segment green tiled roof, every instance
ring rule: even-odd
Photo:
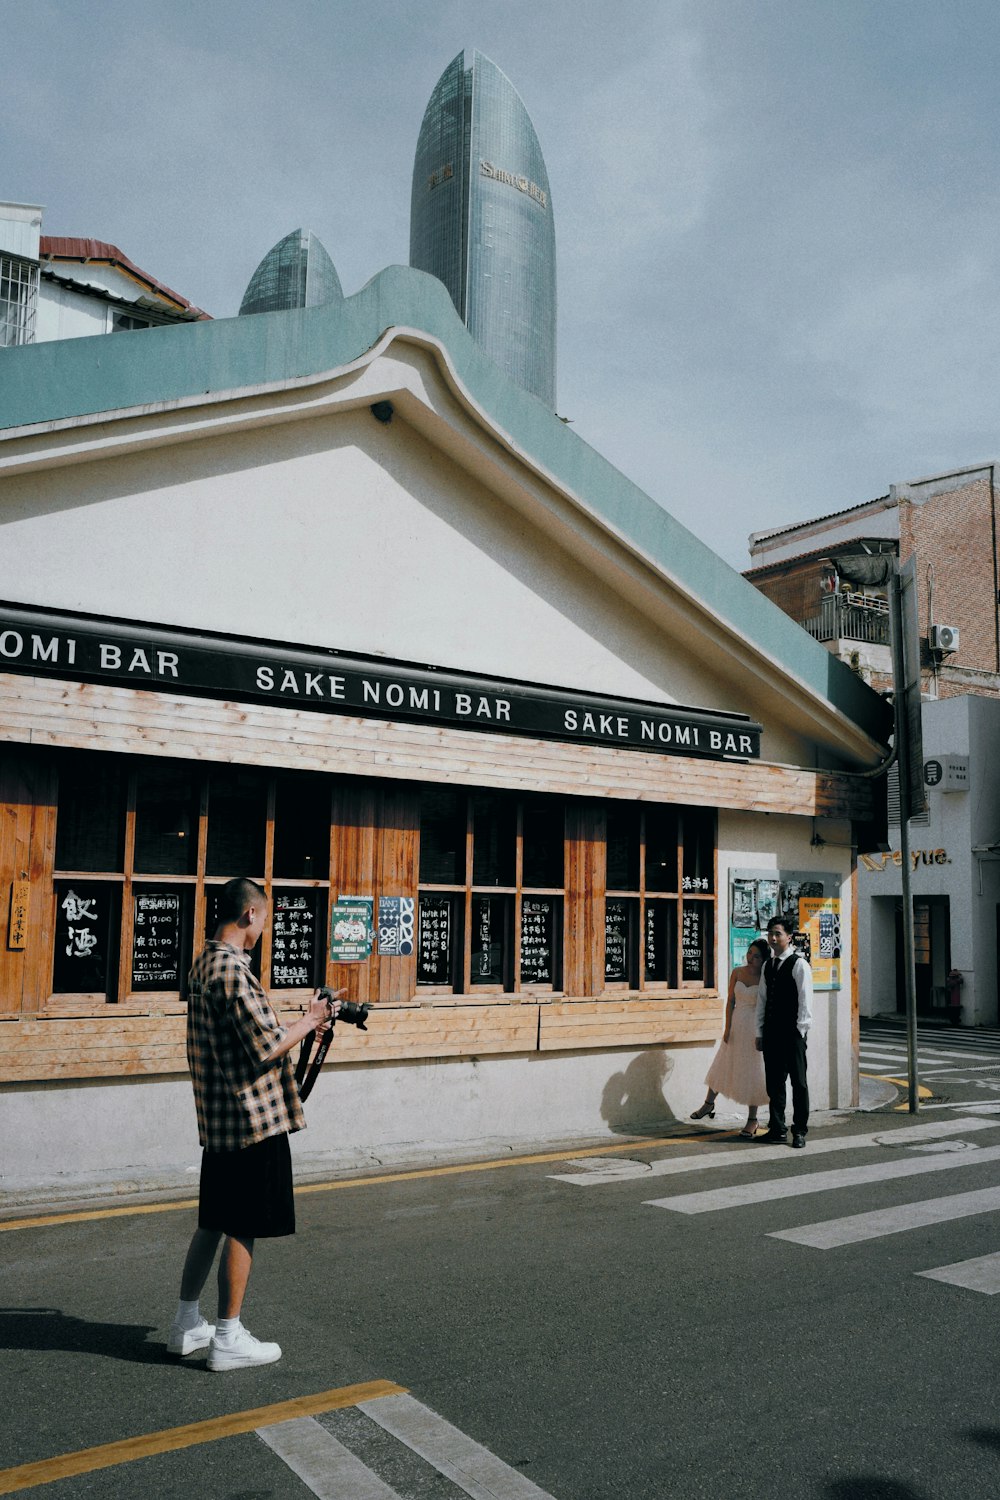
[[[442,283],[412,268],[395,266],[385,269],[353,297],[334,304],[101,337],[84,337],[0,351],[0,441],[5,429],[237,391],[333,372],[363,356],[390,328],[413,329],[443,344],[460,381],[491,422],[522,451],[719,619],[882,744],[891,734],[891,712],[884,700],[654,501],[588,445],[540,401],[517,386],[478,348],[459,318]]]

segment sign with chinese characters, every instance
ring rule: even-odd
[[[7,942],[8,949],[14,951],[24,949],[26,945],[30,884],[26,881],[12,881]]]
[[[525,985],[552,985],[556,983],[554,975],[554,956],[556,944],[555,919],[557,902],[551,897],[526,897],[522,898],[521,933],[521,956],[520,963],[521,983]]]
[[[610,983],[625,983],[629,982],[628,965],[629,943],[629,909],[626,900],[607,898],[605,905],[605,982]]]
[[[179,890],[162,889],[137,891],[133,895],[133,943],[131,988],[133,992],[153,990],[179,990],[181,975],[181,946],[182,896]]]
[[[378,906],[378,951],[381,956],[411,956],[414,948],[415,903],[413,897],[389,896],[380,896]]]
[[[422,893],[419,898],[419,928],[417,966],[417,984],[445,986],[452,982],[452,897]]]
[[[706,919],[710,909],[706,903],[684,902],[682,912],[682,959],[681,972],[683,981],[704,981],[706,974],[706,956],[705,951]]]
[[[417,723],[445,724],[469,729],[707,759],[745,761],[759,758],[762,726],[739,713],[584,694],[576,690],[523,684],[400,663],[375,663],[336,652],[190,634],[162,627],[133,625],[55,614],[19,606],[0,607],[0,671],[267,703],[288,707]]]
[[[312,988],[316,983],[316,892],[309,890],[297,891],[275,891],[273,899],[271,946],[271,985],[275,988]]]
[[[840,988],[841,936],[840,899],[835,897],[821,898],[804,897],[799,902],[799,923],[809,942],[809,957],[813,973],[814,987],[826,989]]]
[[[58,994],[107,994],[108,958],[112,905],[119,895],[118,887],[108,882],[88,882],[59,883],[56,892],[56,915],[53,972],[53,991]]]
[[[472,903],[472,920],[473,934],[471,980],[472,984],[503,986],[505,981],[504,968],[506,928],[506,897],[474,896]]]
[[[336,963],[365,961],[370,958],[374,941],[373,898],[341,898],[332,906],[330,925],[331,936],[330,953],[332,961]]]

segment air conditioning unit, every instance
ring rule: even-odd
[[[944,624],[932,624],[929,628],[928,639],[929,649],[943,653],[953,653],[959,649],[960,641],[960,632],[958,627]]]

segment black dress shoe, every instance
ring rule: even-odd
[[[792,1148],[800,1149],[805,1147],[806,1143],[805,1135],[800,1133],[793,1133],[791,1144]]]
[[[769,1144],[782,1144],[786,1142],[786,1132],[773,1132],[769,1129],[762,1138],[762,1143]]]

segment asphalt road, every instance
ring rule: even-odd
[[[193,1214],[172,1205],[76,1221],[65,1217],[0,1233],[0,1326],[4,1399],[0,1424],[0,1494],[13,1492],[9,1469],[124,1440],[100,1465],[54,1480],[50,1468],[13,1478],[50,1499],[196,1495],[212,1500],[378,1500],[457,1500],[469,1494],[516,1500],[543,1493],[557,1500],[774,1500],[993,1500],[1000,1491],[1000,1418],[996,1406],[1000,1269],[989,1262],[957,1272],[986,1290],[923,1275],[1000,1252],[1000,1036],[975,1047],[959,1033],[928,1042],[923,1075],[931,1092],[916,1121],[892,1109],[819,1118],[804,1152],[735,1141],[729,1128],[680,1127],[677,1139],[626,1143],[610,1152],[340,1183],[298,1196],[299,1232],[293,1240],[261,1243],[244,1317],[253,1332],[284,1344],[283,1361],[261,1369],[211,1376],[202,1357],[169,1360],[163,1347]],[[202,1429],[176,1450],[142,1457],[146,1435],[380,1380],[409,1393],[321,1409],[290,1427],[265,1410],[233,1437]],[[840,1220],[896,1208],[893,1231],[826,1247],[800,1239],[841,1237]],[[892,1032],[865,1032],[866,1070],[899,1076]],[[379,1412],[418,1422],[425,1453],[386,1431]]]

